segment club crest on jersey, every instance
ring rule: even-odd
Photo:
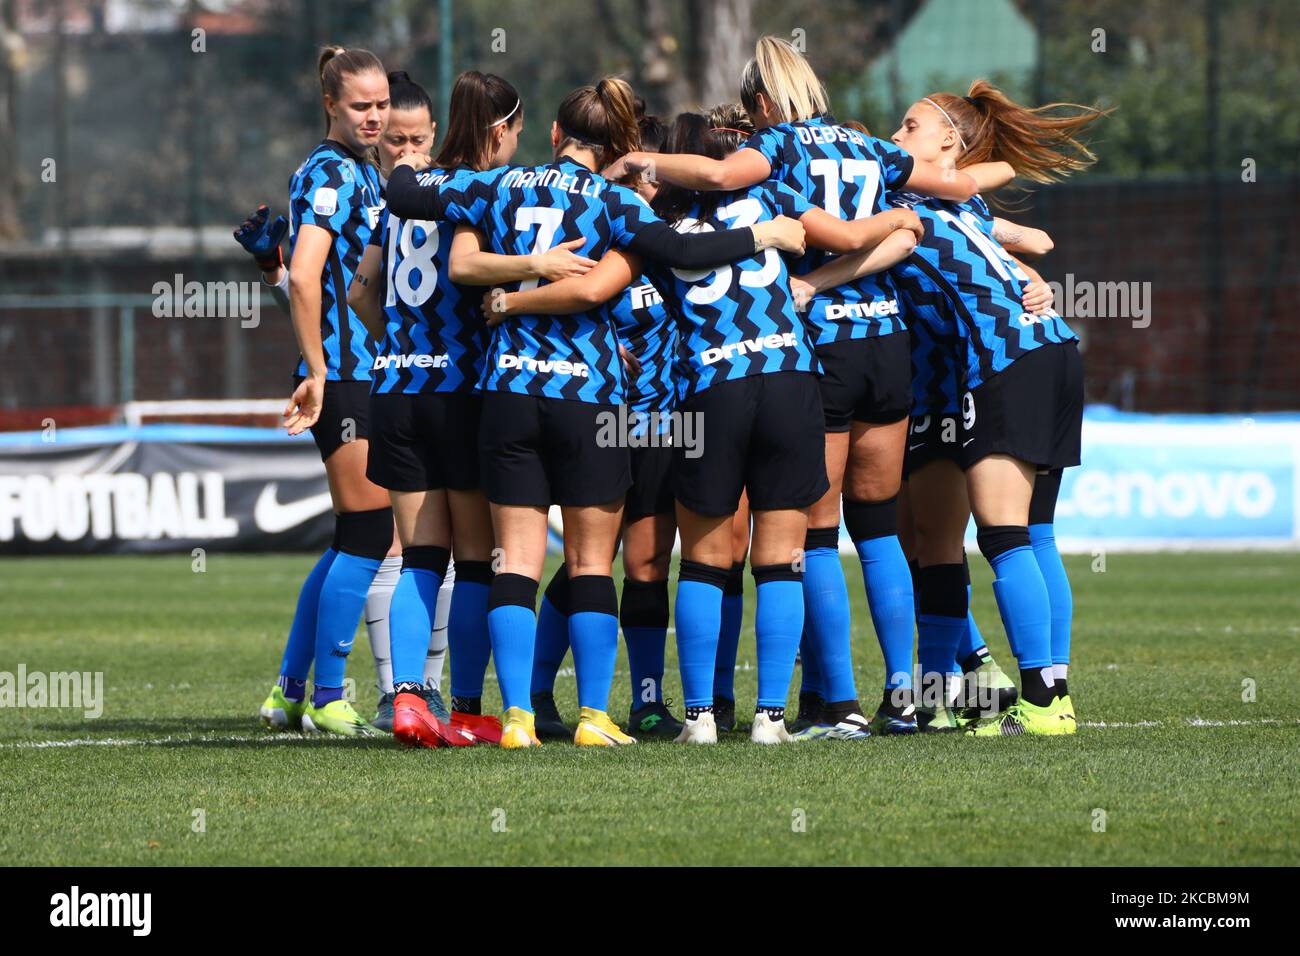
[[[337,190],[331,187],[321,187],[316,192],[313,198],[312,209],[315,214],[323,216],[331,216],[335,214],[338,208],[338,197]]]
[[[564,360],[539,360],[529,356],[520,356],[506,353],[499,356],[497,364],[498,369],[504,370],[521,369],[530,373],[564,375],[582,378],[589,378],[589,366],[585,363],[577,363]]]
[[[399,370],[413,368],[427,369],[436,368],[447,368],[450,364],[449,355],[444,353],[435,355],[424,353],[417,354],[391,354],[376,357],[372,367],[372,371],[382,371],[388,369],[395,369]]]
[[[792,331],[783,333],[773,333],[768,335],[708,348],[699,353],[699,362],[705,366],[770,349],[795,348],[797,343],[796,336]]]

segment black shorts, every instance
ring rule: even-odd
[[[323,462],[343,445],[358,439],[370,439],[370,395],[371,383],[367,381],[326,381],[320,417],[310,430]],[[303,377],[294,376],[294,389],[303,382]]]
[[[674,449],[666,445],[659,447],[633,447],[630,451],[630,462],[632,482],[625,499],[624,520],[629,522],[653,515],[674,513],[674,499],[672,480]]]
[[[469,490],[479,488],[478,430],[482,401],[481,396],[468,392],[438,392],[419,394],[387,393],[371,395],[372,430],[367,467],[367,479],[383,488],[394,491],[426,491],[436,489]]]
[[[930,414],[912,417],[909,427],[903,470],[904,479],[932,461],[943,459],[951,461],[960,467],[962,462],[961,443],[964,438],[960,414]]]
[[[821,400],[816,376],[803,372],[776,372],[722,382],[695,394],[677,409],[684,415],[699,415],[699,442],[691,449],[682,444],[674,449],[673,486],[676,501],[697,514],[716,516],[734,514],[742,491],[747,490],[751,510],[779,510],[805,508],[818,501],[829,490],[824,457],[825,443]]]
[[[896,422],[908,416],[912,405],[911,382],[912,375],[910,334],[905,330],[886,335],[840,342],[817,347],[816,354],[823,370],[820,384],[826,432],[844,432],[850,430],[853,421],[877,424]]]
[[[1068,467],[1080,464],[1081,428],[1084,401],[1082,361],[1075,342],[1039,346],[963,396],[963,420],[966,426],[962,451],[962,468],[968,468],[990,454],[1004,454],[1045,470]]]
[[[483,487],[489,500],[495,504],[535,506],[589,506],[603,504],[620,499],[631,485],[629,453],[625,442],[602,440],[618,433],[618,406],[494,391],[484,393],[479,434],[480,469]]]

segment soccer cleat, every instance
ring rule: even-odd
[[[897,736],[914,735],[920,731],[916,708],[909,705],[901,714],[895,715],[879,709],[872,717],[869,726],[870,732],[877,736]]]
[[[632,711],[628,717],[627,732],[639,737],[675,739],[682,730],[683,724],[675,718],[663,703],[656,701]]]
[[[556,706],[552,692],[541,691],[532,694],[530,698],[535,717],[535,733],[538,738],[546,740],[570,740],[574,734],[563,722]]]
[[[406,745],[434,748],[445,746],[471,746],[476,740],[464,731],[438,719],[430,709],[424,695],[415,693],[400,693],[395,696],[394,707],[393,735]]]
[[[680,733],[675,737],[675,742],[691,744],[717,744],[717,728],[713,711],[705,711],[693,720],[689,719],[682,724]]]
[[[429,711],[434,714],[437,719],[444,723],[450,723],[450,714],[438,689],[426,684],[421,693],[428,706]]]
[[[716,730],[723,732],[731,732],[736,730],[735,702],[733,699],[720,696],[714,696],[713,712]]]
[[[503,749],[523,749],[542,746],[535,731],[535,715],[518,707],[511,707],[505,712],[500,744]]]
[[[986,656],[977,668],[963,673],[962,688],[965,700],[958,707],[959,717],[969,722],[981,717],[992,717],[1009,709],[1018,700],[1019,694],[1016,685],[991,656]]]
[[[614,746],[636,744],[636,739],[623,732],[609,717],[606,712],[583,706],[580,711],[579,723],[574,735],[574,743],[578,746]]]
[[[956,732],[960,729],[961,725],[954,711],[946,707],[923,707],[916,707],[916,719],[918,728],[921,733],[951,733]]]
[[[857,713],[851,713],[832,723],[828,722],[814,724],[791,735],[791,739],[796,741],[817,740],[862,740],[871,737],[870,726],[866,718]]]
[[[329,733],[344,736],[369,737],[379,735],[379,731],[361,717],[347,700],[341,698],[329,702],[320,708],[308,704],[302,716],[302,727],[305,732]]]
[[[306,701],[292,701],[286,698],[281,687],[277,683],[271,690],[259,711],[259,716],[263,724],[271,730],[284,731],[302,731],[302,718],[306,708]]]
[[[1071,696],[1068,694],[1058,700],[1062,717],[1065,722],[1067,728],[1066,733],[1071,735],[1077,733],[1077,720]]]
[[[966,730],[969,735],[977,737],[994,737],[1024,735],[1037,736],[1067,735],[1071,733],[1070,723],[1065,717],[1060,699],[1054,699],[1050,705],[1042,708],[1022,699],[1002,714],[978,721]]]
[[[378,702],[376,714],[370,724],[385,733],[392,733],[394,714],[394,703],[395,695],[392,691],[381,695]]]
[[[759,744],[777,744],[791,742],[793,738],[787,729],[784,720],[773,720],[765,711],[758,711],[755,715],[751,731],[751,742]]]
[[[500,743],[502,736],[502,726],[499,718],[494,715],[471,714],[452,710],[450,717],[452,726],[472,736],[476,742],[495,745]]]
[[[819,693],[812,692],[801,692],[799,696],[799,707],[792,729],[797,733],[814,725],[825,723],[823,719],[823,711],[826,703]]]

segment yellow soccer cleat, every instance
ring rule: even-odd
[[[1021,698],[1007,710],[992,718],[979,720],[966,729],[967,734],[976,737],[991,737],[1024,735],[1035,736],[1048,736],[1067,735],[1072,733],[1073,723],[1065,718],[1061,700],[1055,697],[1048,707],[1040,707]]]
[[[1067,734],[1075,734],[1077,731],[1077,720],[1071,696],[1068,694],[1061,698],[1058,698],[1058,702],[1065,725]]]
[[[578,746],[614,746],[636,744],[636,739],[623,732],[609,717],[606,712],[583,706],[580,711],[579,723],[575,732],[574,743]]]
[[[534,714],[519,707],[511,707],[505,712],[500,742],[501,747],[507,749],[523,749],[542,746],[535,733],[535,721]]]

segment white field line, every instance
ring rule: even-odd
[[[255,734],[172,736],[157,738],[88,738],[0,743],[0,749],[52,749],[97,746],[121,747],[126,746],[247,743],[258,744],[292,743],[301,741],[326,739],[331,735],[262,732]],[[1300,724],[1300,719],[1216,720],[1195,717],[1183,719],[1182,726],[1200,729],[1213,729],[1229,727]],[[1095,730],[1130,729],[1145,729],[1164,726],[1178,726],[1177,721],[1147,721],[1129,722],[1085,721],[1079,723],[1082,727]],[[335,738],[345,743],[345,738]],[[379,738],[356,738],[361,739],[383,739]]]

